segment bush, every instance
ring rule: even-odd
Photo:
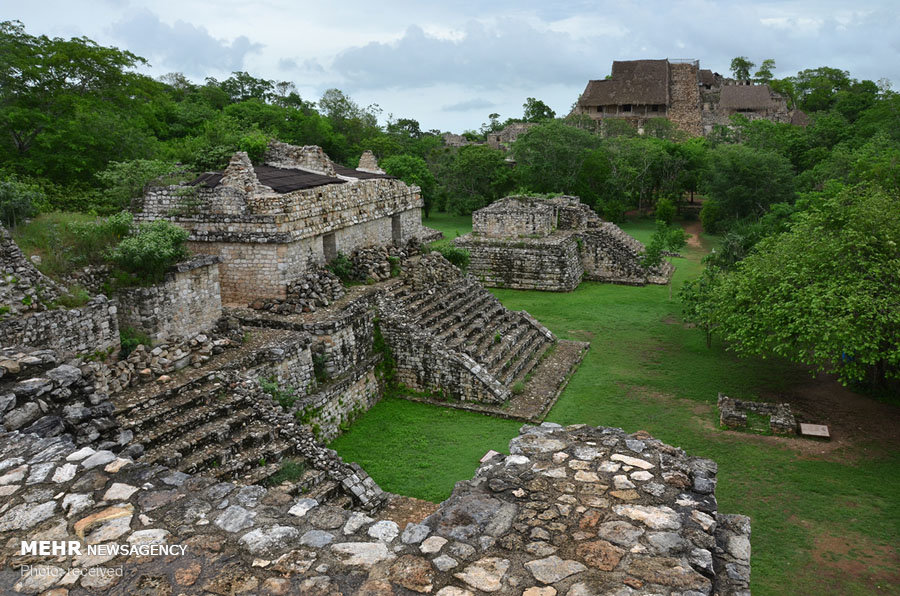
[[[714,234],[718,232],[721,224],[721,208],[718,202],[714,200],[708,199],[704,203],[700,213],[700,217],[704,232]]]
[[[152,341],[148,335],[143,332],[130,327],[126,327],[120,330],[120,343],[121,347],[120,358],[126,358],[139,345],[152,346]]]
[[[114,249],[109,253],[109,257],[119,268],[138,277],[141,281],[153,283],[161,281],[166,271],[173,265],[189,256],[185,243],[188,237],[187,231],[167,221],[161,220],[141,225],[135,234],[126,238]]]
[[[248,155],[252,163],[257,164],[261,163],[268,144],[268,137],[258,130],[253,130],[242,136],[238,142],[238,147],[241,151],[245,151]]]
[[[32,217],[38,212],[38,206],[46,202],[46,196],[38,187],[13,180],[0,181],[0,220],[6,226],[12,228],[25,219]]]
[[[603,203],[600,210],[603,219],[615,223],[623,222],[626,210],[626,206],[622,201],[616,200],[608,200]]]
[[[468,267],[470,260],[469,252],[465,250],[452,245],[445,245],[436,247],[436,251],[443,255],[446,259],[464,272]]]
[[[101,199],[95,202],[95,209],[100,213],[109,213],[119,211],[128,207],[132,199],[141,196],[146,186],[156,180],[174,174],[178,168],[175,164],[158,160],[135,159],[121,162],[111,162],[105,170],[95,175],[104,187]]]
[[[353,262],[344,254],[339,251],[337,255],[327,266],[328,269],[339,278],[342,282],[347,283],[353,281]]]
[[[663,221],[666,225],[671,224],[674,219],[676,212],[676,207],[668,198],[661,198],[657,203],[655,214],[656,221]]]

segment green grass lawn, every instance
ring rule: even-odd
[[[783,392],[810,379],[807,372],[781,360],[737,359],[716,340],[708,350],[703,332],[681,325],[677,288],[701,270],[700,260],[716,239],[701,235],[704,249],[686,248],[676,264],[672,299],[667,286],[633,287],[587,282],[570,294],[506,290],[493,290],[507,308],[528,310],[561,338],[592,341],[590,351],[549,416],[548,421],[621,427],[630,432],[642,429],[670,444],[684,448],[689,454],[713,458],[719,465],[718,501],[721,511],[748,514],[753,521],[753,592],[759,594],[806,593],[845,594],[899,593],[900,564],[893,546],[900,541],[900,455],[890,452],[865,459],[851,456],[824,461],[803,456],[771,437],[725,433],[719,430],[715,405],[717,392],[750,399],[762,392]],[[348,460],[357,461],[387,490],[435,501],[447,498],[455,482],[470,478],[481,455],[491,448],[503,452],[519,425],[510,421],[399,400],[386,400],[378,404],[332,445]],[[436,214],[424,224],[442,230],[449,239],[471,230],[470,219]],[[655,224],[645,220],[623,224],[623,229],[646,242]]]

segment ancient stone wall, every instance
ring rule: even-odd
[[[119,331],[116,316],[116,307],[102,294],[90,300],[85,306],[68,310],[64,309],[48,310],[0,321],[0,345],[9,346],[13,345],[52,349],[58,352],[63,358],[94,353],[108,353],[119,349]]]
[[[777,434],[795,434],[797,429],[797,423],[789,403],[766,403],[735,399],[718,393],[717,406],[720,412],[720,423],[729,428],[744,428],[747,423],[747,412],[752,412],[759,415],[770,417],[769,425],[772,431]]]
[[[487,286],[552,291],[572,291],[580,284],[584,270],[580,259],[577,234],[556,234],[551,237],[537,239],[527,238],[509,239],[491,238],[469,235],[460,238],[455,244],[470,253],[469,272]]]
[[[2,312],[0,320],[28,313],[47,310],[47,304],[59,297],[62,290],[51,280],[38,271],[32,262],[26,258],[5,228],[0,225],[0,308]]]
[[[613,224],[606,222],[596,229],[584,231],[580,234],[581,242],[580,248],[581,260],[584,266],[584,279],[615,283],[641,285],[648,283],[659,284],[667,284],[675,268],[667,261],[648,271],[640,264],[639,255],[645,250],[642,244]]]
[[[402,314],[381,308],[380,328],[395,360],[397,381],[412,390],[445,395],[452,399],[493,404],[502,403],[510,397],[510,391],[505,387],[482,366],[467,354],[450,349],[430,332],[410,324]]]
[[[335,176],[335,170],[331,161],[321,148],[317,146],[296,146],[276,141],[270,141],[264,156],[264,161],[266,165],[283,168],[294,169],[301,169],[315,172],[330,176]]]
[[[493,203],[487,207],[475,211],[472,216],[473,234],[490,237],[503,237],[510,238],[521,237],[548,236],[556,227],[555,210],[545,201],[528,197],[508,197]]]
[[[120,432],[113,416],[114,407],[106,393],[97,391],[91,378],[78,367],[67,364],[61,364],[57,354],[51,350],[23,350],[8,347],[0,349],[0,412],[3,428],[8,431],[19,430],[46,438],[68,433],[78,445],[94,444],[117,452],[133,439],[130,433]]]
[[[148,334],[155,344],[173,336],[192,336],[211,329],[222,315],[222,305],[219,278],[219,256],[209,255],[195,258],[177,265],[167,273],[163,282],[154,286],[132,288],[119,291],[116,297],[119,328],[131,328]]]
[[[668,64],[669,72],[669,87],[670,103],[667,113],[667,118],[680,129],[695,137],[702,134],[698,63],[694,62],[684,63],[670,63]]]
[[[319,385],[315,392],[296,400],[289,411],[300,421],[309,426],[318,441],[326,443],[340,435],[357,417],[371,409],[382,397],[382,389],[374,370],[374,357],[370,357],[368,361],[345,371],[339,378],[325,382]]]

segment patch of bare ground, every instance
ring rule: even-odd
[[[853,532],[843,532],[838,536],[823,530],[815,536],[810,560],[798,573],[798,585],[803,585],[809,594],[834,594],[835,586],[851,586],[855,584],[866,589],[870,594],[897,594],[900,589],[900,556],[893,546],[874,543],[869,537]],[[812,530],[812,523],[800,519],[800,524]]]
[[[625,387],[627,396],[656,401],[663,400],[690,411],[697,426],[726,440],[792,449],[801,458],[846,462],[871,457],[879,457],[900,448],[900,408],[879,402],[850,391],[825,374],[794,387],[789,394],[762,394],[760,400],[790,403],[799,421],[828,425],[832,436],[830,442],[796,436],[764,435],[741,431],[723,429],[716,423],[718,416],[715,404],[695,401],[652,390],[641,386]]]
[[[687,223],[684,227],[685,232],[688,234],[687,243],[688,246],[696,248],[702,248],[702,244],[700,238],[700,234],[702,231],[702,225],[700,221],[693,221]]]
[[[401,531],[405,529],[408,523],[420,523],[430,515],[437,511],[439,504],[411,497],[393,494],[389,497],[387,502],[383,508],[379,511],[379,519],[384,519],[393,521],[398,524]]]
[[[764,401],[789,403],[798,422],[803,422],[828,425],[832,440],[826,442],[814,441],[825,453],[848,448],[858,457],[877,456],[900,449],[900,407],[878,401],[855,392],[843,386],[830,375],[821,374],[794,386],[787,393],[761,392],[759,397]]]

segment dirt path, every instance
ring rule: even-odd
[[[702,244],[699,236],[702,231],[702,225],[700,221],[687,222],[684,227],[685,231],[689,236],[687,240],[687,245],[696,248],[702,248]]]

